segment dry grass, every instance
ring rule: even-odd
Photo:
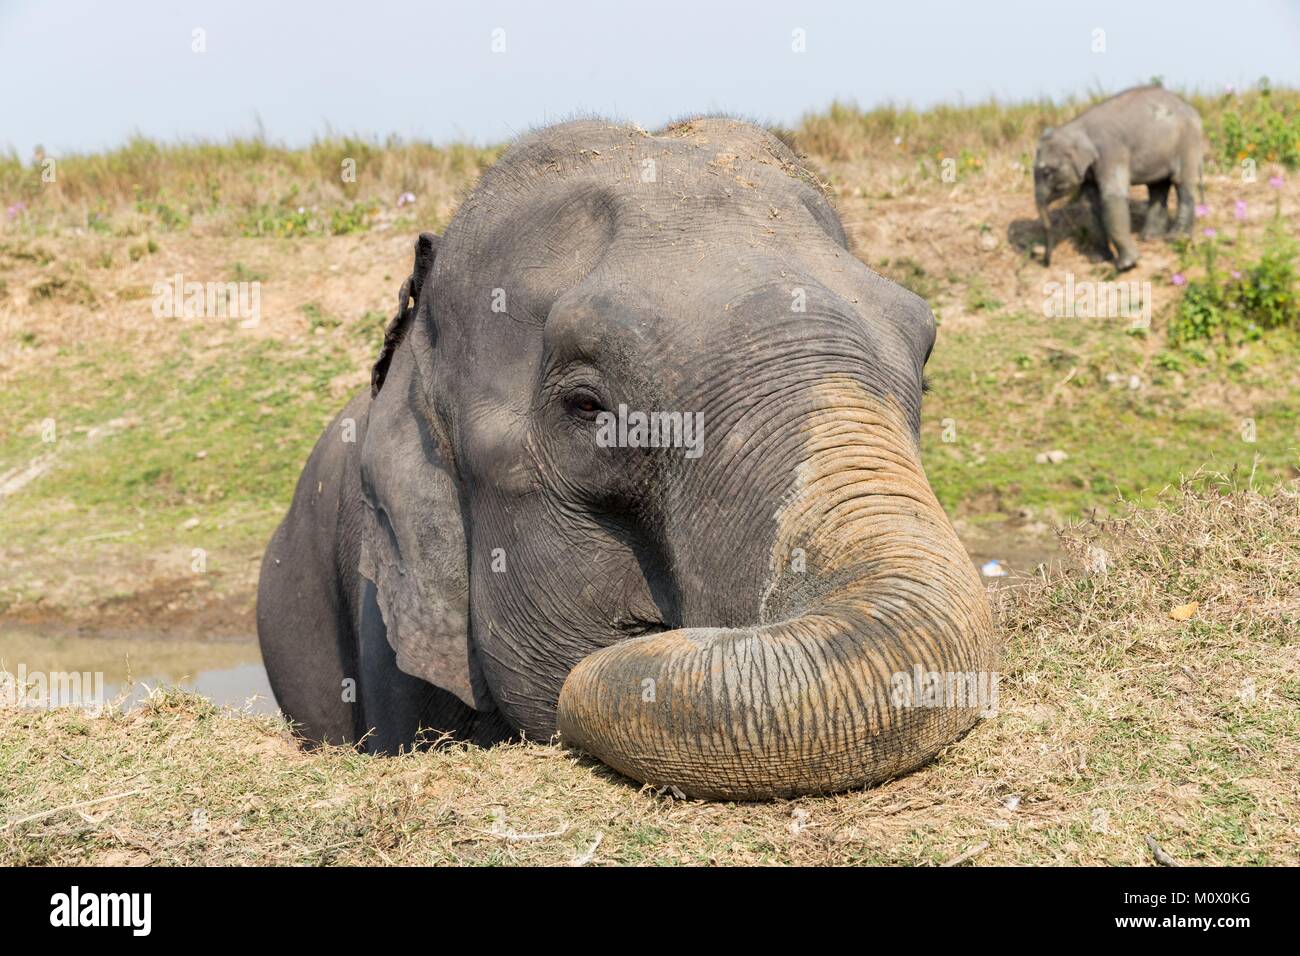
[[[1103,525],[1078,525],[1066,533],[1066,547],[1095,571],[1028,578],[1001,594],[998,611],[1006,645],[999,711],[924,770],[871,791],[763,805],[706,804],[639,789],[593,762],[548,745],[526,744],[483,750],[455,748],[392,759],[370,759],[342,749],[302,754],[277,721],[218,712],[200,698],[164,693],[134,713],[94,718],[70,711],[0,710],[0,863],[171,863],[768,864],[943,863],[987,842],[972,864],[1149,864],[1148,835],[1184,864],[1295,864],[1300,854],[1300,488],[1291,485],[1264,495],[1204,477],[1173,493],[1167,510],[1133,511]],[[1170,610],[1197,601],[1189,620],[1171,619]]]
[[[414,195],[422,228],[442,229],[461,195],[500,154],[502,146],[434,145],[427,142],[329,135],[300,150],[283,147],[260,134],[254,138],[165,144],[140,137],[104,153],[22,157],[0,154],[0,203],[9,215],[0,222],[0,232],[41,236],[69,228],[118,238],[183,231],[198,235],[293,235],[359,232],[380,223],[413,221],[414,208],[396,209],[399,196]],[[1044,127],[1060,124],[1106,95],[1100,91],[1089,97],[1064,101],[940,105],[921,110],[896,105],[863,110],[851,104],[835,102],[825,111],[806,114],[793,130],[779,131],[792,145],[824,164],[866,165],[875,170],[905,168],[911,175],[934,178],[943,157],[956,158],[961,175],[982,173],[997,156],[1027,163]],[[1230,96],[1188,95],[1204,119],[1211,156],[1210,172],[1231,172],[1228,153],[1239,145],[1263,165],[1281,162],[1294,168],[1300,161],[1300,90],[1256,88]]]
[[[891,156],[924,159],[942,155],[977,159],[991,152],[1031,157],[1040,133],[1049,126],[1058,126],[1117,91],[1098,91],[1087,97],[1057,101],[1045,100],[1011,103],[990,100],[977,104],[941,105],[922,110],[891,105],[864,111],[851,103],[835,102],[826,111],[806,114],[791,137],[802,150],[829,161],[878,160]],[[1268,139],[1269,122],[1290,124],[1292,137],[1300,102],[1300,91],[1257,87],[1232,95],[1212,96],[1182,93],[1201,115],[1209,146],[1212,167],[1225,158],[1222,150],[1237,142],[1233,131],[1265,132],[1256,139]],[[1259,162],[1291,161],[1300,147],[1289,140],[1251,143],[1249,135],[1243,143]]]
[[[380,143],[354,137],[324,138],[299,151],[258,139],[164,145],[141,137],[112,152],[23,159],[0,155],[0,195],[7,209],[21,202],[23,212],[9,228],[34,235],[71,228],[122,238],[153,232],[188,232],[199,235],[266,234],[265,222],[285,224],[299,211],[357,211],[360,220],[339,222],[323,215],[322,232],[349,232],[373,225],[407,192],[417,198],[423,228],[440,228],[447,222],[462,190],[498,157],[500,147],[482,148],[459,144],[442,147],[393,139]],[[43,178],[43,161],[54,158],[53,179]]]

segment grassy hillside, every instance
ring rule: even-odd
[[[444,227],[460,198],[501,150],[338,138],[293,151],[261,140],[169,146],[143,141],[97,155],[0,159],[0,474],[0,615],[10,621],[70,621],[126,630],[180,627],[206,608],[198,629],[249,634],[252,589],[262,544],[285,508],[299,470],[322,425],[366,377],[418,230]],[[1188,294],[1178,280],[1204,276],[1204,237],[1182,246],[1148,242],[1132,279],[1152,283],[1153,327],[1135,334],[1122,320],[1043,318],[1044,283],[1064,276],[1105,281],[1114,270],[1088,249],[1082,208],[1060,213],[1064,233],[1051,271],[1038,264],[1028,160],[1041,127],[1065,119],[1084,104],[983,105],[929,110],[830,108],[784,133],[822,169],[863,260],[927,297],[942,322],[925,409],[924,456],[935,489],[967,538],[1029,535],[1048,541],[1054,523],[1113,507],[1120,496],[1143,502],[1203,464],[1248,476],[1261,489],[1300,473],[1296,332],[1288,327],[1174,344],[1168,333]],[[1293,90],[1257,91],[1198,101],[1211,145],[1205,222],[1218,226],[1219,267],[1254,263],[1286,242],[1300,198],[1294,175],[1298,96]],[[155,318],[152,288],[179,274],[187,281],[260,283],[261,322],[251,329],[232,319]],[[1259,158],[1256,182],[1242,183],[1237,157]],[[944,181],[944,159],[955,159],[955,181]],[[1237,200],[1248,204],[1244,222],[1233,216]]]
[[[202,698],[161,692],[132,714],[95,717],[72,711],[0,711],[0,864],[707,864],[940,864],[962,858],[977,864],[1152,864],[1148,836],[1182,865],[1294,864],[1300,857],[1300,593],[1300,486],[1263,496],[1206,477],[1165,498],[1161,507],[1073,528],[1066,546],[1097,569],[1088,576],[1047,575],[998,593],[997,615],[1007,640],[996,713],[922,771],[875,789],[828,798],[741,805],[673,800],[671,792],[640,789],[597,763],[553,747],[529,743],[484,750],[460,747],[392,759],[364,757],[344,748],[304,754],[277,721],[216,711]]]
[[[1015,579],[993,595],[1005,645],[999,711],[921,772],[864,793],[761,805],[700,804],[629,784],[598,764],[542,744],[440,751],[378,761],[342,749],[302,754],[278,721],[214,710],[204,699],[163,690],[130,715],[0,708],[0,863],[842,863],[1149,864],[1149,837],[1182,864],[1294,863],[1300,854],[1300,450],[1294,221],[1300,209],[1300,94],[1267,88],[1196,101],[1209,138],[1205,207],[1191,242],[1144,244],[1132,279],[1151,287],[1149,329],[1120,318],[1046,318],[1048,282],[1112,280],[1114,269],[1091,250],[1082,207],[1057,212],[1059,242],[1050,271],[1037,260],[1030,159],[1040,129],[1072,116],[1084,103],[870,110],[839,104],[782,133],[819,166],[863,261],[926,297],[941,322],[922,423],[927,473],[969,548],[996,557],[1062,548],[1069,566]],[[158,636],[249,636],[260,555],[322,426],[367,378],[418,230],[439,229],[499,150],[336,138],[294,151],[262,140],[176,146],[137,140],[110,154],[0,159],[0,667],[62,659],[48,633],[78,633],[120,663]],[[184,281],[258,283],[261,319],[155,317],[154,285]],[[221,666],[231,645],[179,643],[180,667]],[[1204,466],[1227,476],[1179,482]]]

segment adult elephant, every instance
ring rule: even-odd
[[[257,622],[275,696],[309,739],[358,740],[383,753],[411,745],[422,727],[485,743],[519,731],[534,739],[561,738],[629,776],[709,798],[752,799],[834,791],[872,784],[918,767],[974,724],[980,702],[951,696],[911,697],[912,678],[986,672],[994,665],[993,634],[984,590],[923,474],[918,452],[922,372],[935,338],[935,321],[924,301],[858,262],[816,178],[768,131],[730,119],[708,117],[652,134],[604,121],[552,126],[515,144],[467,198],[442,238],[422,236],[368,395],[355,398],[318,443],[263,563]]]

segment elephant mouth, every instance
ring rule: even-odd
[[[670,631],[676,629],[662,620],[643,618],[634,616],[622,618],[613,622],[613,627],[618,636],[618,640],[622,640]]]

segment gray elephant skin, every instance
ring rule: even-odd
[[[916,768],[973,726],[983,705],[972,698],[899,696],[901,677],[990,673],[995,665],[994,632],[983,587],[927,482],[918,456],[923,370],[936,336],[935,320],[924,300],[871,271],[850,253],[842,225],[812,173],[770,132],[729,118],[698,118],[656,133],[592,119],[554,126],[519,140],[481,180],[441,237],[422,235],[368,392],[353,399],[319,439],[262,563],[257,628],[276,699],[308,741],[359,742],[372,753],[394,753],[441,734],[486,745],[518,734],[579,748],[627,776],[706,799],[765,799],[865,787]],[[702,424],[693,454],[666,425],[649,441],[636,413],[689,416]]]
[[[1131,185],[1147,185],[1148,205],[1142,239],[1158,238],[1169,230],[1168,199],[1171,186],[1177,190],[1177,209],[1172,234],[1189,234],[1194,218],[1193,187],[1200,187],[1203,145],[1201,120],[1195,109],[1182,99],[1157,85],[1127,90],[1096,105],[1062,127],[1044,131],[1034,161],[1035,200],[1045,232],[1044,265],[1051,264],[1052,234],[1049,205],[1059,198],[1081,194],[1088,200],[1104,255],[1109,256],[1113,244],[1117,271],[1131,269],[1139,259],[1131,230],[1128,197]]]

